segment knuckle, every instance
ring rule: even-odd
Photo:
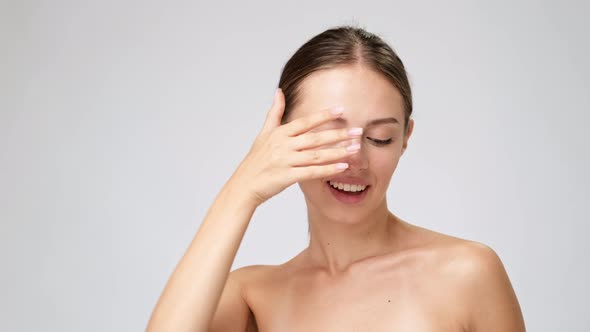
[[[316,146],[320,144],[321,138],[318,133],[310,133],[308,138],[308,142],[307,142],[309,145]]]
[[[318,162],[321,158],[320,151],[312,151],[311,156],[311,160],[314,162]]]

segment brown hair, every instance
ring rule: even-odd
[[[360,64],[365,65],[379,73],[383,74],[399,91],[403,99],[405,116],[404,133],[407,132],[409,119],[412,113],[412,102],[411,89],[403,63],[390,46],[379,37],[361,28],[349,26],[342,26],[329,29],[313,37],[299,48],[287,62],[283,68],[279,83],[285,97],[285,110],[280,124],[286,123],[290,112],[299,101],[302,83],[306,77],[318,70],[333,68],[340,65]]]

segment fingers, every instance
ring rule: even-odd
[[[281,88],[277,88],[274,95],[273,102],[269,110],[262,130],[265,131],[271,130],[279,126],[280,126],[281,119],[284,113],[285,103],[284,95]]]
[[[352,139],[363,134],[363,128],[343,128],[341,129],[335,129],[316,132],[310,132],[291,138],[293,140],[290,144],[291,148],[298,151],[306,149],[312,149],[320,146],[338,142]]]
[[[300,118],[294,120],[282,126],[288,136],[296,136],[306,132],[322,124],[336,119],[340,117],[343,112],[343,107],[336,107],[330,109],[319,111],[321,112],[315,112],[307,116]]]
[[[316,150],[307,150],[295,152],[292,153],[287,161],[289,165],[293,167],[304,166],[310,166],[328,163],[333,163],[338,160],[345,158],[352,154],[357,153],[360,149],[360,143],[355,143],[345,147]]]
[[[293,182],[318,178],[322,178],[329,177],[342,172],[347,169],[349,165],[346,163],[335,163],[337,164],[321,165],[302,167],[296,167],[292,169],[293,174],[294,178]]]

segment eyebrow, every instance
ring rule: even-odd
[[[390,123],[393,124],[399,124],[399,122],[396,118],[392,117],[388,117],[390,118],[382,118],[371,120],[367,122],[366,126],[375,126],[377,125]],[[348,122],[345,118],[341,117],[334,119],[334,121],[345,124],[349,123]]]

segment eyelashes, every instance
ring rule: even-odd
[[[392,143],[393,139],[391,138],[384,140],[377,139],[369,137],[366,138],[373,142],[374,142],[375,145],[380,146],[384,146]]]

